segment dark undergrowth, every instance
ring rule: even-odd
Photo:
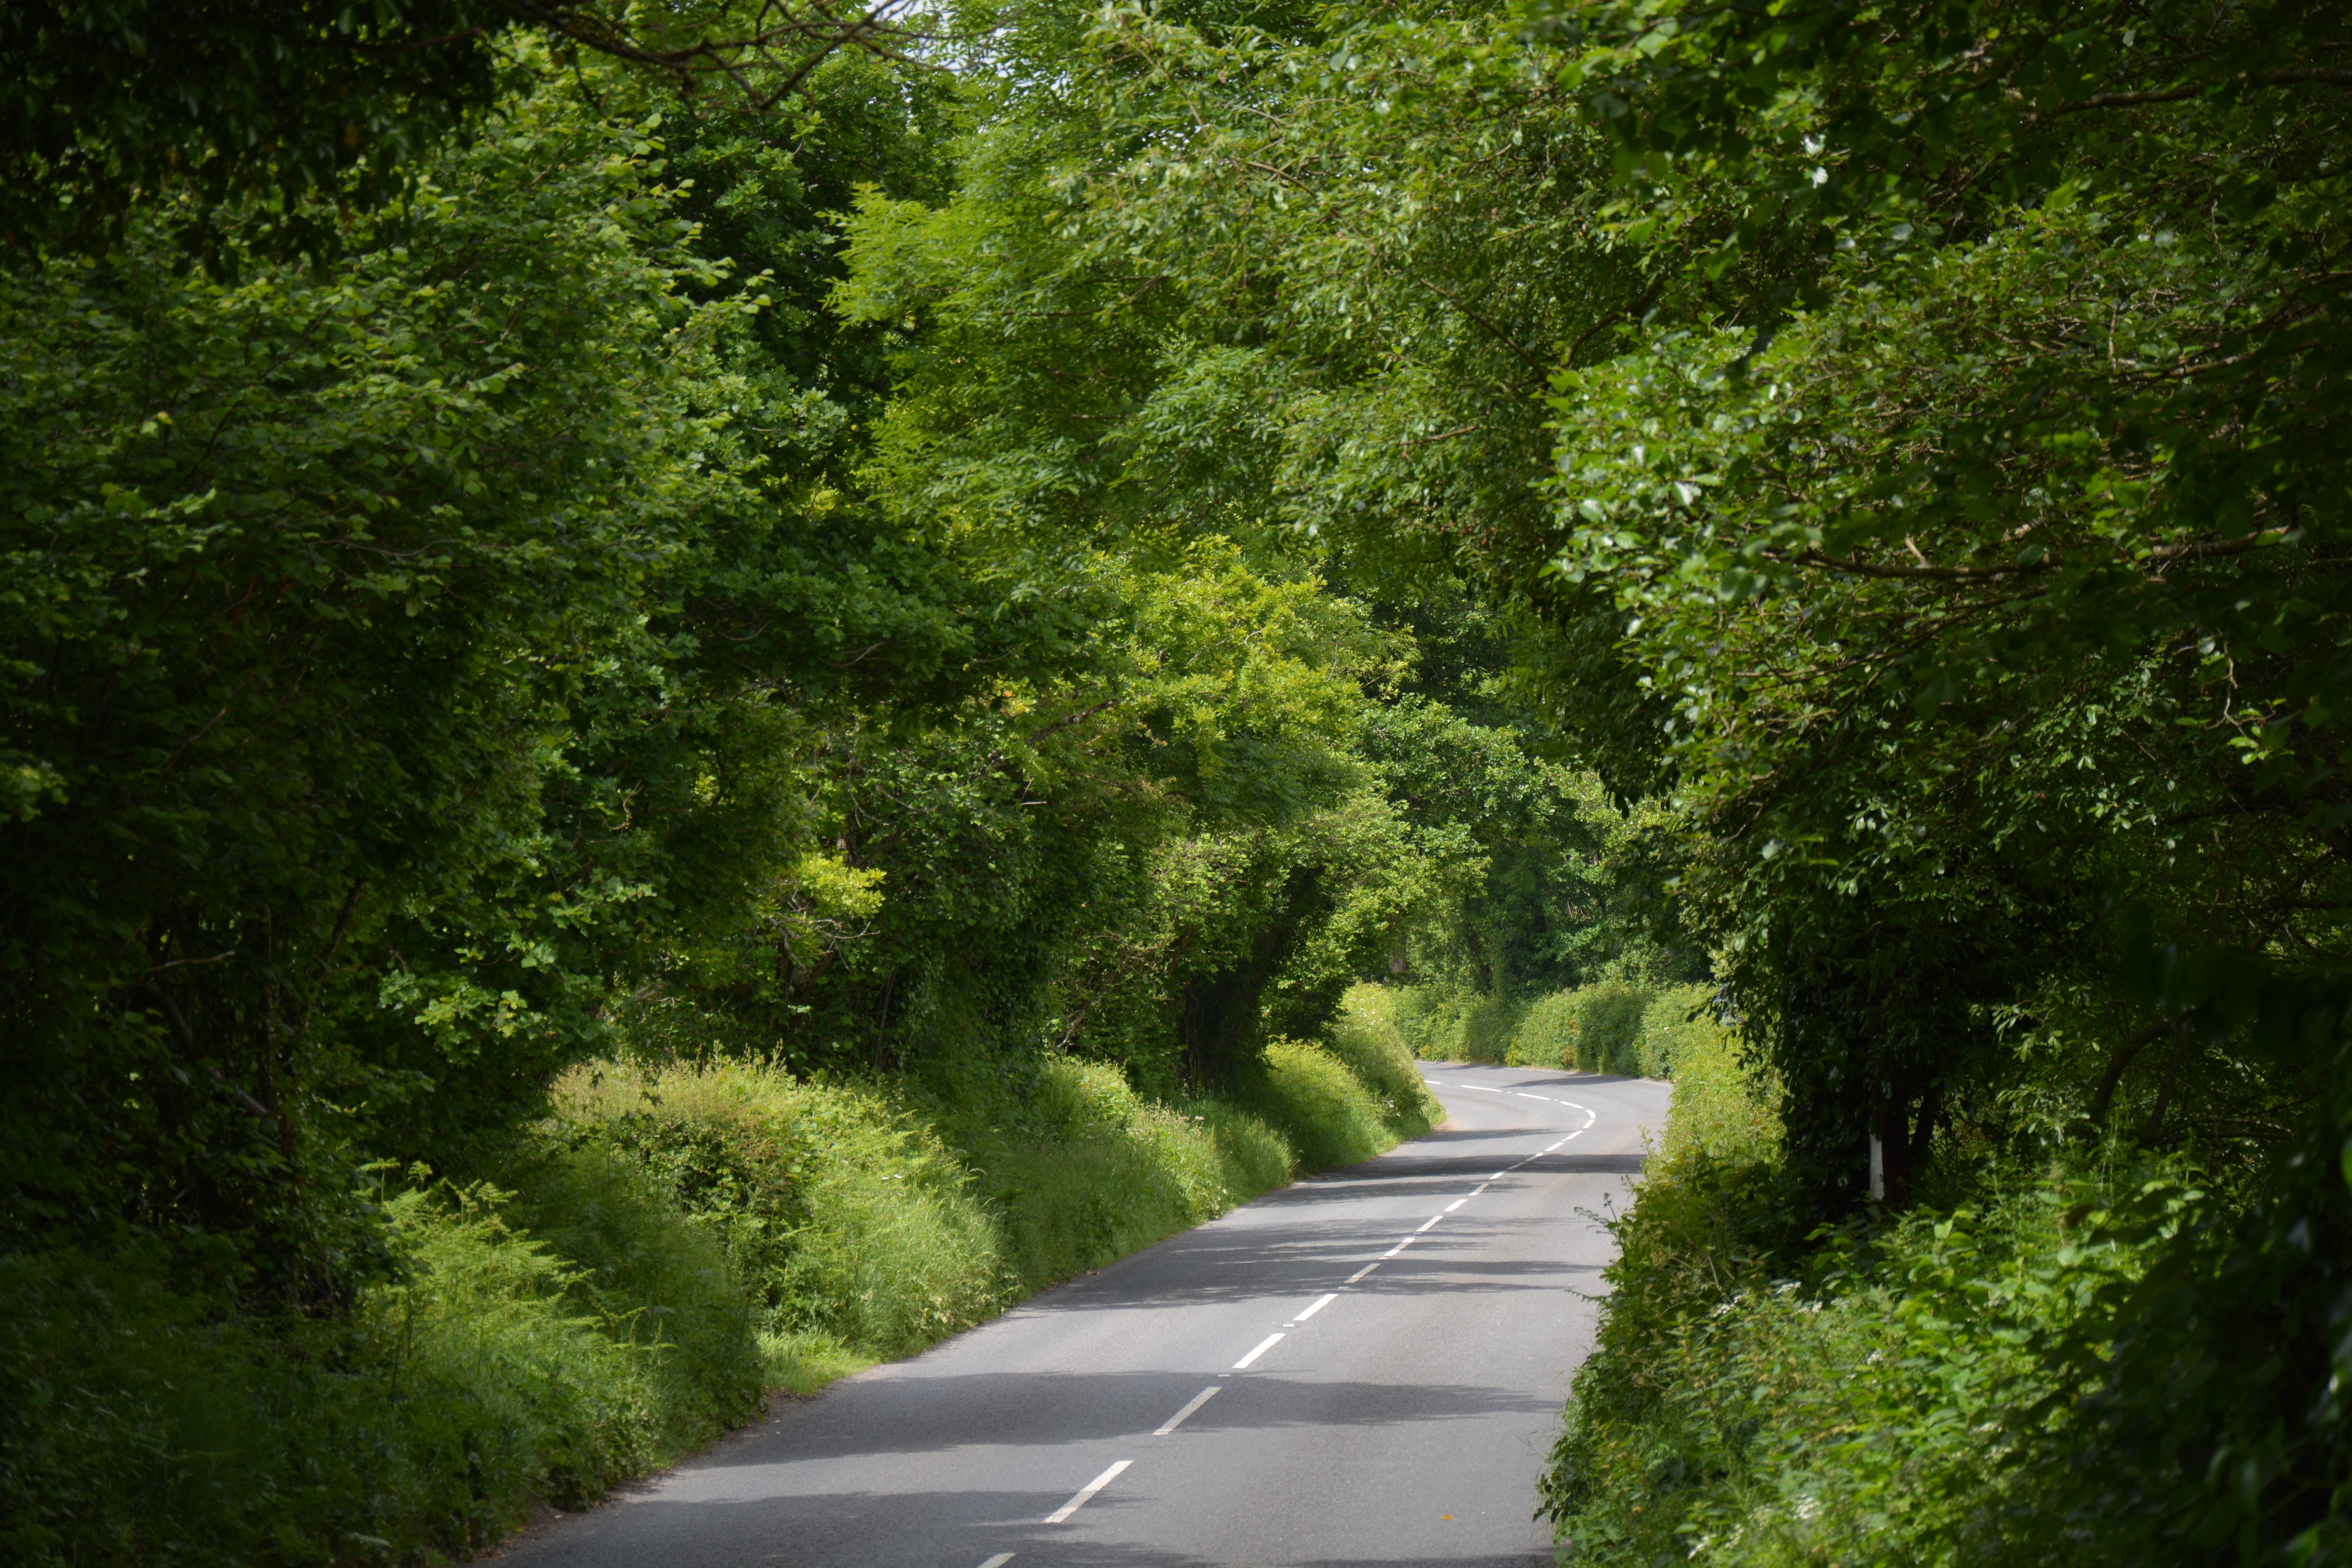
[[[1426,1129],[1435,1110],[1401,1040],[1350,1011],[1322,1042],[1274,1044],[1260,1078],[1233,1094],[1160,1102],[1139,1095],[1116,1068],[1066,1057],[933,1084],[915,1076],[881,1086],[810,1081],[757,1063],[609,1063],[576,1070],[557,1087],[551,1116],[456,1181],[419,1168],[364,1173],[389,1236],[394,1268],[351,1312],[330,1321],[254,1317],[194,1281],[161,1249],[0,1258],[0,1296],[17,1305],[0,1331],[0,1557],[12,1563],[184,1565],[422,1563],[468,1556],[542,1503],[578,1508],[748,1420],[771,1387],[806,1392],[877,1360],[909,1354],[1046,1286],[1193,1226],[1306,1170],[1360,1160]]]

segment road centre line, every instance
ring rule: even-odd
[[[1349,1278],[1345,1283],[1351,1285],[1359,1281],[1379,1267],[1379,1262],[1375,1261],[1365,1266]]]
[[[1484,1193],[1491,1184],[1489,1183],[1482,1183],[1470,1195],[1475,1196]]]
[[[1304,1310],[1298,1313],[1292,1322],[1294,1324],[1307,1321],[1336,1299],[1337,1292],[1325,1294]]]
[[[1154,1432],[1153,1436],[1163,1436],[1171,1435],[1190,1416],[1195,1413],[1221,1390],[1218,1385],[1211,1385],[1197,1395]]]
[[[1443,1212],[1450,1213],[1457,1209],[1469,1200],[1466,1196],[1458,1198]]]
[[[1003,1568],[1013,1560],[1014,1552],[1000,1552],[980,1563],[979,1568]]]
[[[1432,1227],[1444,1217],[1443,1214],[1433,1215],[1419,1227],[1414,1234],[1418,1235],[1425,1232]]]
[[[1131,1460],[1123,1459],[1116,1462],[1091,1481],[1061,1508],[1045,1518],[1044,1523],[1057,1524],[1065,1521],[1106,1486],[1131,1465]]]
[[[1401,1254],[1412,1240],[1416,1239],[1416,1236],[1408,1236],[1402,1239],[1386,1253],[1381,1256],[1383,1259],[1391,1258]]]
[[[1264,1353],[1286,1336],[1283,1332],[1276,1332],[1270,1335],[1234,1365],[1233,1370],[1246,1369]]]

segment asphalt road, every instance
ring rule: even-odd
[[[1669,1090],[1664,1084],[1549,1071],[1423,1064],[1452,1116],[1444,1129],[1370,1163],[1300,1182],[1031,1301],[920,1355],[846,1379],[604,1506],[535,1531],[502,1555],[529,1568],[1262,1568],[1410,1563],[1487,1568],[1550,1564],[1549,1529],[1531,1520],[1535,1481],[1558,1426],[1569,1379],[1591,1343],[1600,1272],[1613,1245],[1592,1216],[1625,1203],[1645,1129],[1663,1125]]]

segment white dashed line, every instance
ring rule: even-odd
[[[1441,1214],[1432,1216],[1416,1229],[1415,1235],[1424,1233],[1441,1220],[1444,1216]]]
[[[1121,1459],[1112,1465],[1084,1488],[1061,1508],[1046,1517],[1044,1523],[1057,1524],[1066,1521],[1112,1480],[1131,1465],[1132,1460]]]
[[[1412,1236],[1408,1236],[1381,1256],[1383,1259],[1391,1258],[1402,1253],[1416,1237]]]
[[[1324,1295],[1293,1319],[1291,1327],[1310,1318],[1336,1299],[1336,1292]]]
[[[1460,1207],[1469,1200],[1466,1195],[1465,1197],[1456,1199],[1453,1204],[1449,1205],[1444,1213],[1451,1213]]]
[[[992,1556],[980,1564],[978,1568],[1003,1568],[1013,1560],[1014,1552],[1002,1552]]]
[[[1281,1331],[1270,1335],[1234,1365],[1234,1370],[1246,1369],[1262,1355],[1286,1336]]]
[[[1195,1413],[1221,1390],[1216,1384],[1205,1389],[1156,1430],[1153,1435],[1162,1436],[1170,1435],[1189,1417]]]
[[[1379,1265],[1377,1261],[1365,1266],[1349,1278],[1345,1283],[1351,1285],[1359,1281],[1370,1272],[1377,1268]]]

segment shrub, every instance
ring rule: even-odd
[[[1643,1077],[1667,1080],[1675,1077],[1679,1059],[1687,1052],[1710,1043],[1729,1040],[1729,1032],[1717,1015],[1717,987],[1704,984],[1668,987],[1653,994],[1640,1022],[1639,1069]]]
[[[499,1201],[499,1218],[561,1262],[563,1304],[615,1342],[644,1352],[648,1379],[639,1426],[649,1462],[701,1445],[756,1413],[764,1386],[754,1304],[719,1238],[705,1226],[685,1223],[665,1193],[615,1151],[593,1146],[519,1152],[505,1164],[504,1179],[515,1188]],[[466,1253],[452,1251],[449,1265],[424,1275],[438,1279]]]
[[[877,1355],[908,1354],[989,1315],[1003,1304],[1007,1282],[1001,1238],[964,1166],[929,1128],[870,1092],[806,1081],[762,1064],[725,1060],[638,1070],[611,1067],[576,1069],[557,1086],[560,1120],[633,1160],[662,1184],[669,1199],[719,1239],[755,1297],[772,1348],[806,1362],[830,1346]]]
[[[1504,1064],[1527,1005],[1504,996],[1440,983],[1409,986],[1368,986],[1360,988],[1378,994],[1365,1003],[1369,1016],[1386,1018],[1420,1059],[1452,1060]]]
[[[1444,1116],[1443,1108],[1420,1074],[1412,1048],[1395,1026],[1391,1008],[1381,1005],[1386,988],[1359,984],[1344,994],[1340,1011],[1325,1037],[1328,1047],[1381,1104],[1383,1119],[1393,1134],[1402,1139],[1418,1137]]]
[[[1614,982],[1583,987],[1572,994],[1577,998],[1576,1065],[1581,1070],[1633,1076],[1641,1074],[1643,1019],[1651,994],[1642,987]]]
[[[1762,1166],[1779,1158],[1781,1134],[1778,1113],[1779,1087],[1777,1079],[1742,1061],[1737,1038],[1718,1028],[1685,1040],[1674,1081],[1668,1119],[1651,1173],[1676,1172],[1701,1159],[1734,1168]]]
[[[1288,1179],[1294,1156],[1289,1145],[1256,1119],[1216,1100],[1164,1104],[1144,1100],[1113,1065],[1059,1057],[1043,1065],[1024,1103],[999,1105],[1000,1125],[961,1130],[991,1208],[1001,1216],[1013,1273],[1027,1290],[1099,1266],[1223,1212],[1234,1204]]]
[[[1513,1038],[1506,1059],[1507,1065],[1570,1068],[1575,1067],[1579,1017],[1578,993],[1572,990],[1551,993],[1535,1000]]]
[[[1246,1102],[1291,1142],[1302,1170],[1323,1170],[1356,1163],[1378,1154],[1395,1142],[1386,1125],[1382,1105],[1338,1056],[1313,1044],[1277,1039],[1264,1050],[1265,1077],[1246,1091]]]
[[[464,1555],[495,1539],[543,1498],[577,1506],[750,1413],[761,1380],[747,1309],[715,1247],[619,1172],[589,1162],[533,1199],[549,1221],[602,1252],[597,1266],[583,1269],[509,1223],[515,1194],[487,1185],[411,1189],[383,1203],[401,1279],[368,1289],[349,1320],[254,1319],[226,1301],[176,1289],[157,1253],[52,1254],[0,1258],[0,1286],[13,1310],[0,1323],[0,1559],[29,1564],[153,1564],[179,1568]]]

